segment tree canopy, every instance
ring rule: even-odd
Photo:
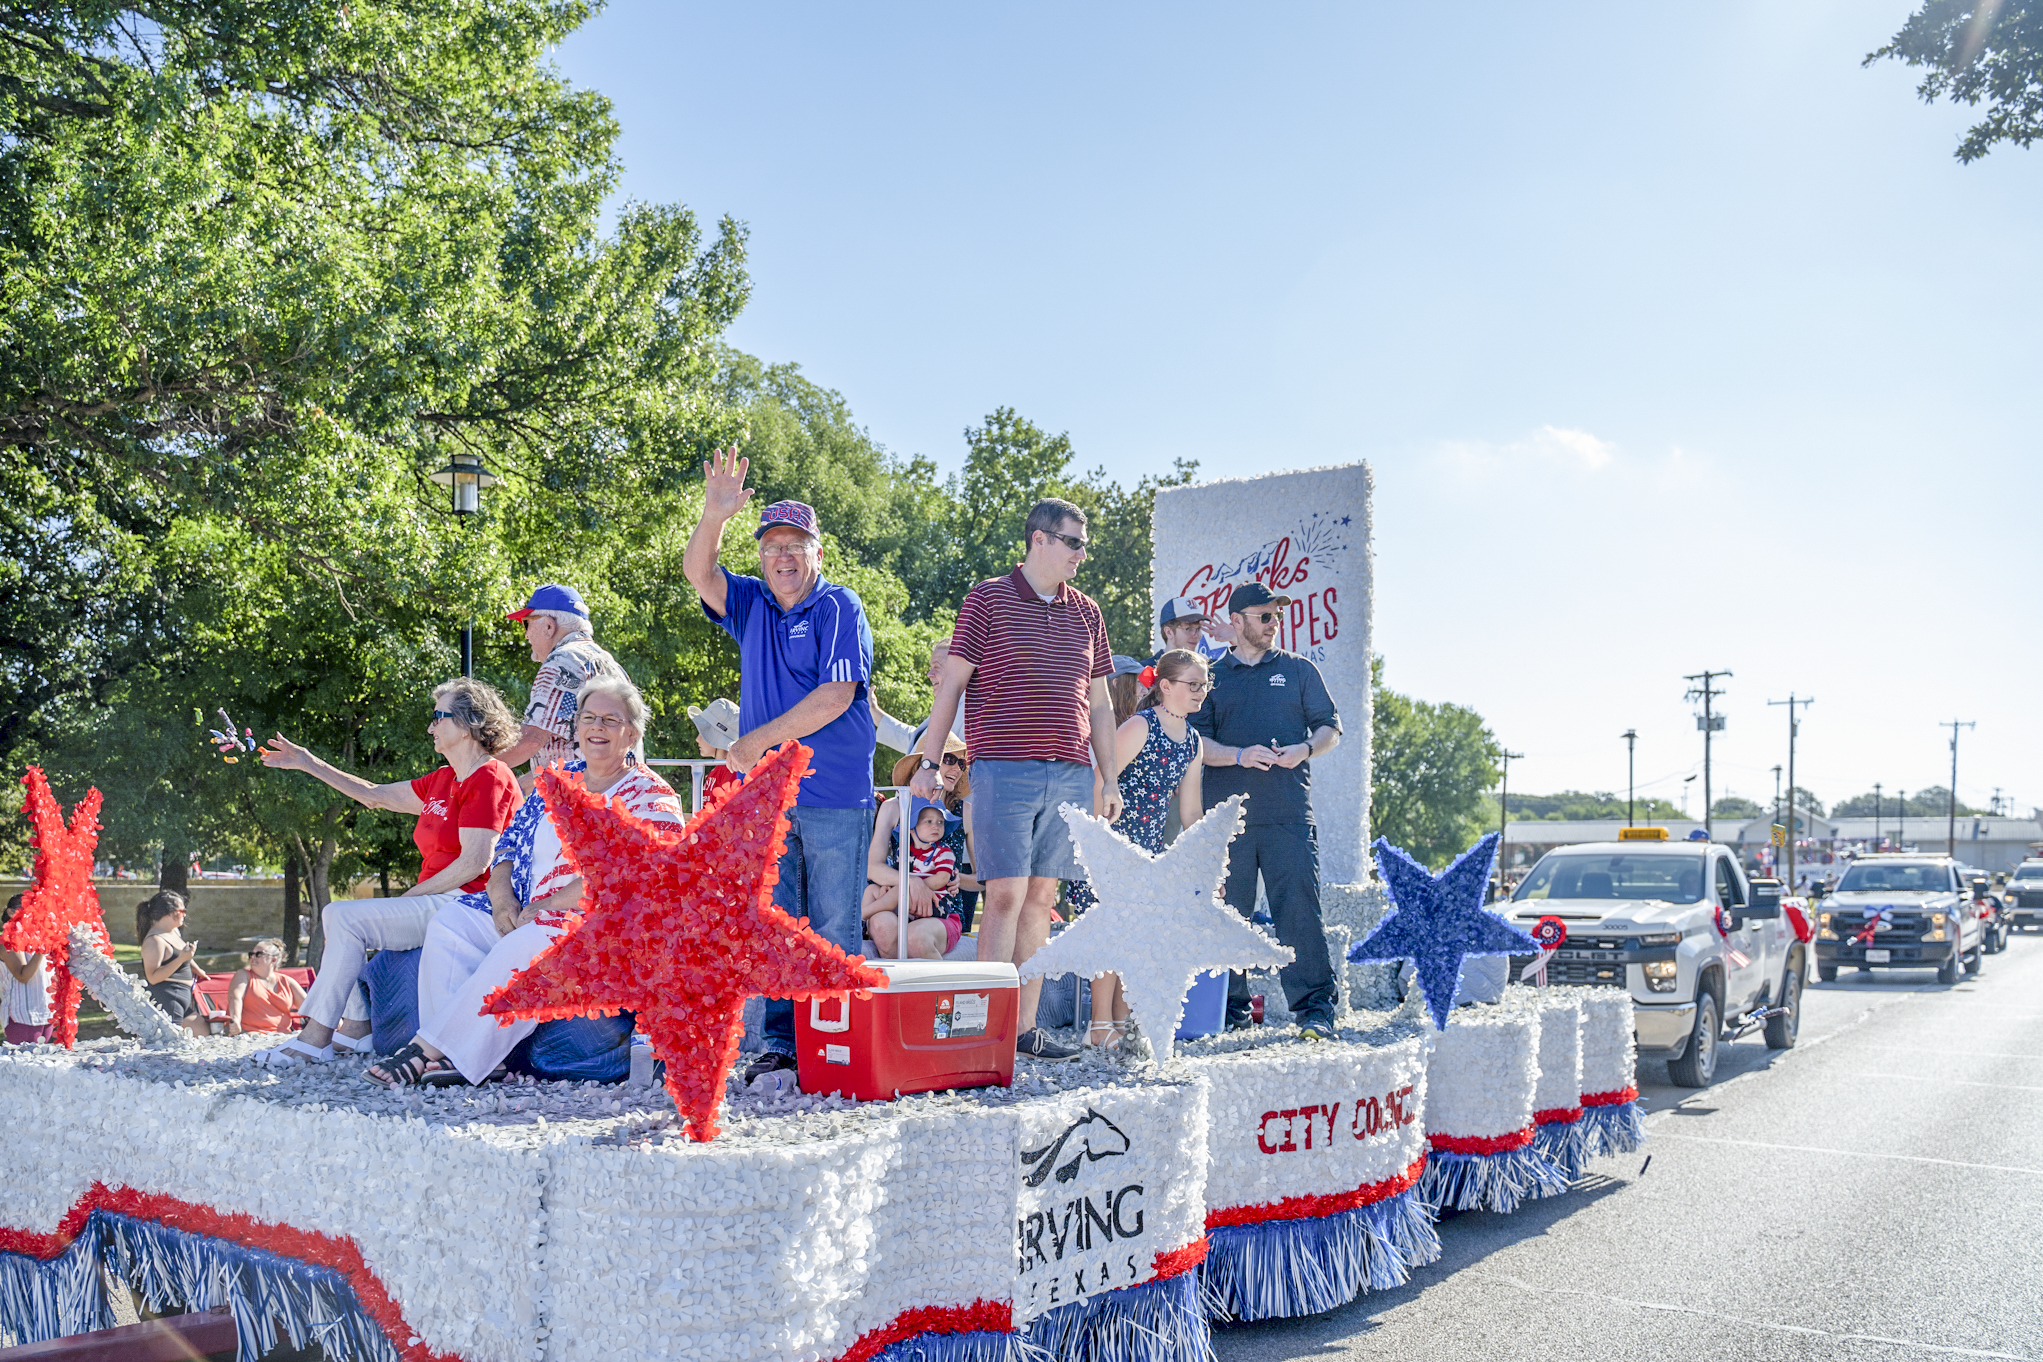
[[[1945,817],[1950,812],[1948,788],[1941,786],[1932,786],[1919,791],[1907,792],[1905,809],[1894,791],[1885,791],[1877,796],[1870,791],[1838,802],[1830,811],[1830,817],[1872,818],[1877,815],[1884,818],[1902,816],[1914,818]],[[1990,811],[1969,806],[1960,800],[1955,811],[1960,816],[1986,816]]]
[[[1964,164],[1977,160],[2004,141],[2027,149],[2043,132],[2043,5],[2027,0],[1928,0],[1888,43],[1865,57],[1865,65],[1892,58],[1924,72],[1916,91],[1926,103],[1943,98],[1974,107],[1985,104],[1985,116],[1968,130],[1954,154]]]
[[[1500,779],[1499,744],[1476,711],[1456,704],[1419,701],[1383,686],[1383,658],[1372,659],[1372,752],[1371,829],[1426,865],[1441,869],[1487,830],[1485,793]]]
[[[1626,798],[1606,792],[1587,793],[1569,790],[1550,795],[1510,793],[1508,799],[1511,819],[1578,820],[1605,820],[1626,818],[1627,813]],[[1662,798],[1641,796],[1633,800],[1632,813],[1639,822],[1662,822],[1685,817],[1677,806]]]

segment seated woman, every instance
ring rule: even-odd
[[[151,998],[172,1019],[194,1035],[208,1035],[208,1027],[198,1007],[193,986],[212,977],[194,965],[198,944],[185,942],[180,933],[187,916],[186,899],[174,891],[162,890],[137,906],[137,935],[140,943],[144,980]]]
[[[418,881],[399,897],[329,902],[322,915],[325,943],[315,980],[301,1009],[308,1020],[299,1036],[254,1056],[260,1062],[276,1065],[331,1061],[335,1050],[367,1052],[371,1030],[367,1002],[357,984],[369,950],[411,950],[421,946],[436,912],[486,885],[492,850],[522,802],[515,775],[495,754],[513,746],[522,730],[498,691],[472,678],[455,678],[434,689],[428,733],[447,764],[417,779],[380,784],[341,771],[278,734],[259,752],[265,766],[305,771],[364,806],[418,815],[413,837],[422,857]]]
[[[267,938],[256,942],[244,968],[235,972],[230,982],[227,1006],[227,1035],[239,1035],[247,1031],[291,1033],[294,1015],[302,1008],[308,993],[296,980],[280,972],[284,949],[281,939]]]
[[[907,955],[913,958],[940,959],[956,946],[962,935],[962,914],[954,832],[961,822],[941,804],[914,797],[908,842],[909,850],[905,879],[901,865],[899,828],[901,800],[885,802],[875,818],[875,832],[869,849],[868,884],[861,907],[866,930],[881,958],[896,958],[900,952],[900,907],[905,889],[908,921]]]
[[[485,892],[468,894],[439,910],[426,933],[418,972],[418,1031],[410,1044],[368,1070],[368,1078],[386,1085],[480,1083],[496,1075],[507,1054],[537,1026],[528,1020],[503,1024],[480,1010],[489,995],[532,961],[559,934],[564,916],[579,911],[583,882],[565,855],[544,801],[536,792],[526,800],[498,847]],[[637,688],[622,674],[603,671],[582,683],[575,719],[579,760],[565,767],[592,793],[603,794],[642,820],[678,824],[684,821],[680,799],[667,783],[639,761],[650,714]]]

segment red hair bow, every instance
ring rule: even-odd
[[[1157,674],[1153,665],[1145,665],[1138,675],[1138,681],[1145,687],[1155,687],[1157,680]]]

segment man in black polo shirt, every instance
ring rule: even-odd
[[[1288,1006],[1308,1038],[1333,1040],[1334,978],[1321,919],[1318,851],[1310,798],[1310,759],[1331,751],[1340,742],[1340,719],[1320,672],[1310,660],[1271,646],[1290,599],[1253,580],[1234,589],[1225,608],[1237,632],[1233,648],[1212,665],[1212,695],[1188,720],[1203,737],[1203,794],[1209,810],[1233,794],[1247,793],[1246,827],[1230,846],[1225,900],[1246,918],[1254,912],[1259,872],[1280,942],[1294,951],[1297,959],[1280,971]],[[1245,975],[1231,974],[1227,1012],[1230,1028],[1249,1025],[1250,1003]]]

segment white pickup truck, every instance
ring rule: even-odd
[[[1665,828],[1622,828],[1620,841],[1559,847],[1542,858],[1518,885],[1504,911],[1514,924],[1528,931],[1543,915],[1557,917],[1568,935],[1546,968],[1549,983],[1626,988],[1632,998],[1640,1057],[1666,1059],[1674,1084],[1700,1088],[1714,1080],[1720,1043],[1762,1024],[1770,1048],[1787,1049],[1796,1043],[1808,951],[1784,919],[1778,882],[1748,880],[1732,848],[1704,841],[1671,842]],[[1531,959],[1513,958],[1514,979]]]

